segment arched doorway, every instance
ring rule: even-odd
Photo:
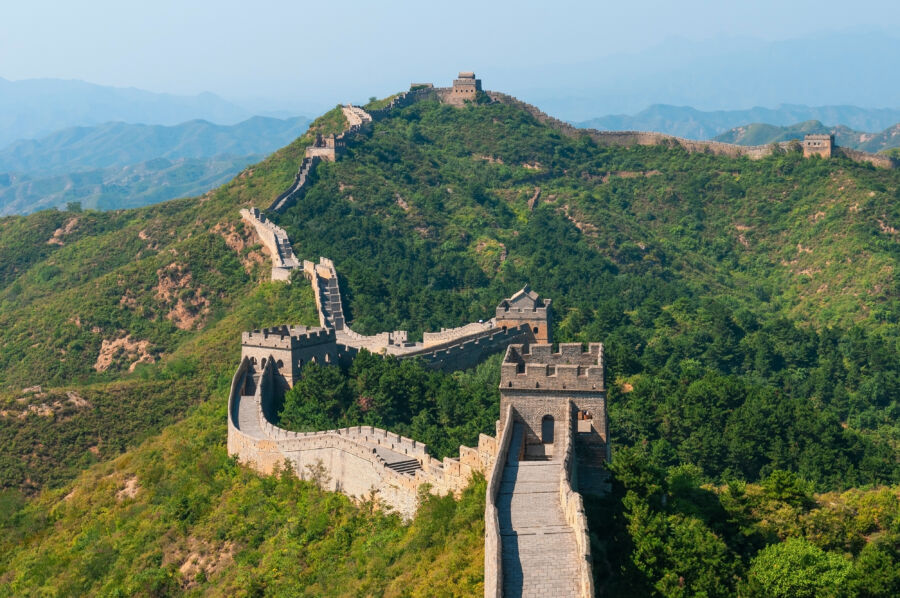
[[[543,417],[541,423],[541,438],[543,444],[553,444],[554,440],[554,417],[548,414]]]

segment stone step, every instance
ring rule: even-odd
[[[395,462],[386,464],[387,467],[401,473],[413,475],[415,471],[422,469],[418,460],[412,459],[410,460]]]

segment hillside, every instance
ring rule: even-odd
[[[405,327],[415,335],[481,318],[526,282],[554,301],[556,341],[605,341],[610,391],[610,427],[616,454],[613,495],[590,505],[597,584],[625,595],[732,595],[747,584],[747,595],[771,595],[765,559],[809,555],[854,595],[862,595],[859,580],[879,579],[886,597],[895,587],[899,431],[896,422],[900,370],[897,281],[900,173],[841,160],[807,160],[792,151],[751,162],[665,147],[599,148],[587,138],[565,137],[514,106],[491,104],[458,109],[425,101],[393,113],[352,145],[339,162],[320,164],[304,198],[276,220],[288,230],[300,258],[332,257],[339,268],[348,321],[362,333]],[[0,466],[5,512],[0,582],[10,594],[66,593],[280,593],[401,595],[402,584],[416,582],[405,595],[428,595],[433,571],[459,571],[446,595],[474,595],[480,590],[482,492],[433,503],[409,527],[290,478],[260,478],[224,457],[224,401],[242,330],[284,322],[312,323],[314,308],[307,285],[267,283],[261,250],[239,220],[239,207],[265,205],[290,184],[310,133],[208,195],[134,210],[78,213],[48,211],[0,220],[0,383],[3,387]],[[408,372],[389,382],[426,390],[406,399],[417,406],[407,434],[474,422],[453,434],[469,445],[497,419],[496,383],[465,384],[466,377],[418,379]],[[311,133],[342,130],[346,124],[338,109],[315,121]]]
[[[796,139],[802,139],[805,134],[834,134],[837,145],[872,153],[882,152],[900,146],[900,124],[894,124],[878,134],[854,130],[844,125],[826,126],[816,119],[787,126],[779,126],[757,123],[736,127],[717,136],[713,140],[741,145],[763,145]]]

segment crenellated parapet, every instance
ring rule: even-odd
[[[558,390],[596,392],[605,392],[603,356],[603,344],[591,342],[586,350],[581,343],[561,343],[555,352],[550,344],[512,345],[508,348],[507,353],[501,366],[501,382],[504,388],[519,389]]]

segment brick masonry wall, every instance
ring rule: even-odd
[[[496,456],[492,465],[488,470],[486,494],[485,524],[484,598],[502,598],[502,549],[500,537],[500,525],[496,502],[512,435],[512,409],[508,406],[505,410],[501,410],[501,420],[497,425],[503,430],[502,434],[498,434]]]
[[[560,428],[562,432],[562,448],[561,455],[563,462],[559,483],[560,503],[567,523],[573,530],[578,551],[578,558],[579,584],[582,598],[593,598],[594,592],[592,570],[592,557],[590,546],[589,529],[581,495],[573,489],[572,483],[576,478],[576,460],[574,452],[574,422],[575,406],[571,404],[568,406],[569,416]]]
[[[253,367],[249,357],[243,358],[233,378],[229,396],[227,445],[229,454],[264,474],[270,474],[286,465],[301,477],[310,477],[310,468],[321,464],[327,473],[327,480],[322,480],[326,489],[341,492],[355,499],[362,499],[375,492],[376,496],[408,520],[416,512],[419,488],[426,484],[437,494],[459,493],[467,486],[473,473],[489,471],[494,462],[498,445],[493,438],[482,435],[477,449],[460,447],[460,459],[446,458],[441,462],[429,456],[425,444],[374,427],[366,426],[307,433],[289,432],[271,423],[275,388],[278,383],[271,355],[263,368],[253,397],[240,397],[245,377],[251,375]],[[377,452],[376,447],[382,447],[420,461],[422,468],[413,475],[400,473],[390,468]],[[246,431],[239,428],[239,412],[241,408],[253,410]]]

